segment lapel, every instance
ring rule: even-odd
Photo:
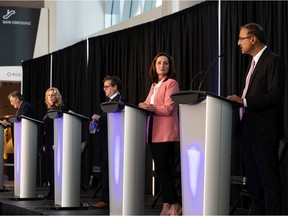
[[[22,110],[24,105],[24,101],[23,100],[16,112],[16,116],[20,116],[22,114]]]
[[[260,73],[262,64],[263,64],[265,59],[269,52],[268,47],[267,47],[262,54],[259,59],[255,67],[252,75],[251,76],[247,92],[248,92],[254,80],[257,73]]]
[[[19,109],[17,109],[16,114],[17,117],[20,116],[20,112]]]
[[[118,91],[118,93],[114,98],[109,101],[111,102],[118,102],[120,99],[120,95],[121,95]]]

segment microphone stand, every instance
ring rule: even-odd
[[[203,74],[203,70],[200,71],[200,72],[195,75],[191,81],[190,86],[190,90],[192,90],[192,85],[195,79],[201,74]]]
[[[225,54],[220,54],[220,55],[213,59],[212,63],[210,64],[208,68],[204,74],[202,79],[199,85],[198,91],[200,91],[201,88],[205,78],[207,74],[211,69],[214,64],[215,64],[216,60],[224,55]]]

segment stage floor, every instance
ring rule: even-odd
[[[67,215],[109,215],[109,209],[95,209],[90,207],[90,205],[100,200],[101,191],[99,191],[94,199],[93,198],[96,188],[88,185],[81,187],[80,200],[81,208],[77,209],[63,209],[55,207],[54,200],[47,200],[43,199],[35,200],[15,200],[14,191],[14,182],[4,182],[4,187],[5,191],[0,191],[0,214],[3,215]],[[145,204],[144,215],[159,215],[161,210],[161,198],[152,210],[150,207],[156,197],[147,195],[145,198]],[[49,188],[44,186],[42,187],[37,187],[36,190],[37,197],[46,195]]]
[[[80,200],[80,208],[61,209],[61,208],[54,205],[54,200],[39,199],[37,200],[15,200],[14,191],[14,182],[4,181],[4,191],[0,191],[0,215],[109,215],[109,209],[95,209],[90,207],[90,205],[100,200],[101,196],[101,190],[97,193],[95,198],[93,198],[96,188],[88,185],[81,187]],[[162,203],[161,196],[154,208],[151,208],[151,205],[156,197],[151,195],[145,195],[144,215],[159,215],[161,210]],[[37,198],[38,196],[42,197],[46,195],[48,191],[48,187],[43,186],[41,187],[37,187],[36,190]],[[248,215],[248,209],[236,208],[233,214],[236,215]]]

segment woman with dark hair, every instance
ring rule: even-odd
[[[178,215],[182,213],[182,209],[179,203],[177,196],[174,182],[173,171],[174,154],[176,143],[180,141],[179,134],[178,107],[172,100],[170,96],[179,90],[178,83],[175,79],[176,75],[174,65],[173,58],[166,53],[162,52],[155,56],[150,67],[150,75],[152,83],[149,93],[145,101],[139,104],[139,107],[155,113],[153,116],[152,141],[147,139],[149,143],[151,152],[155,165],[155,170],[159,178],[161,186],[163,205],[160,215]]]

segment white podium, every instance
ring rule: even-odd
[[[12,117],[8,120],[13,123],[14,131],[14,191],[15,199],[36,199],[36,175],[37,153],[37,144],[38,124],[43,124],[43,122],[26,116],[21,115],[20,117]]]
[[[179,104],[180,132],[181,160],[182,205],[183,209],[183,215],[229,215],[230,190],[230,168],[231,152],[232,118],[232,110],[233,104],[231,101],[208,92],[198,91],[180,91],[171,96],[172,100]]]
[[[109,174],[109,179],[110,215],[143,215],[144,211],[145,165],[146,126],[146,121],[147,111],[127,103],[119,102],[106,102],[101,104],[101,109],[105,112],[107,112],[108,118],[108,140]]]
[[[81,144],[82,120],[89,120],[89,118],[79,114],[70,111],[66,112],[58,111],[52,111],[48,113],[50,118],[54,119],[54,160],[55,204],[56,205],[63,208],[80,208],[80,193],[81,159]]]

